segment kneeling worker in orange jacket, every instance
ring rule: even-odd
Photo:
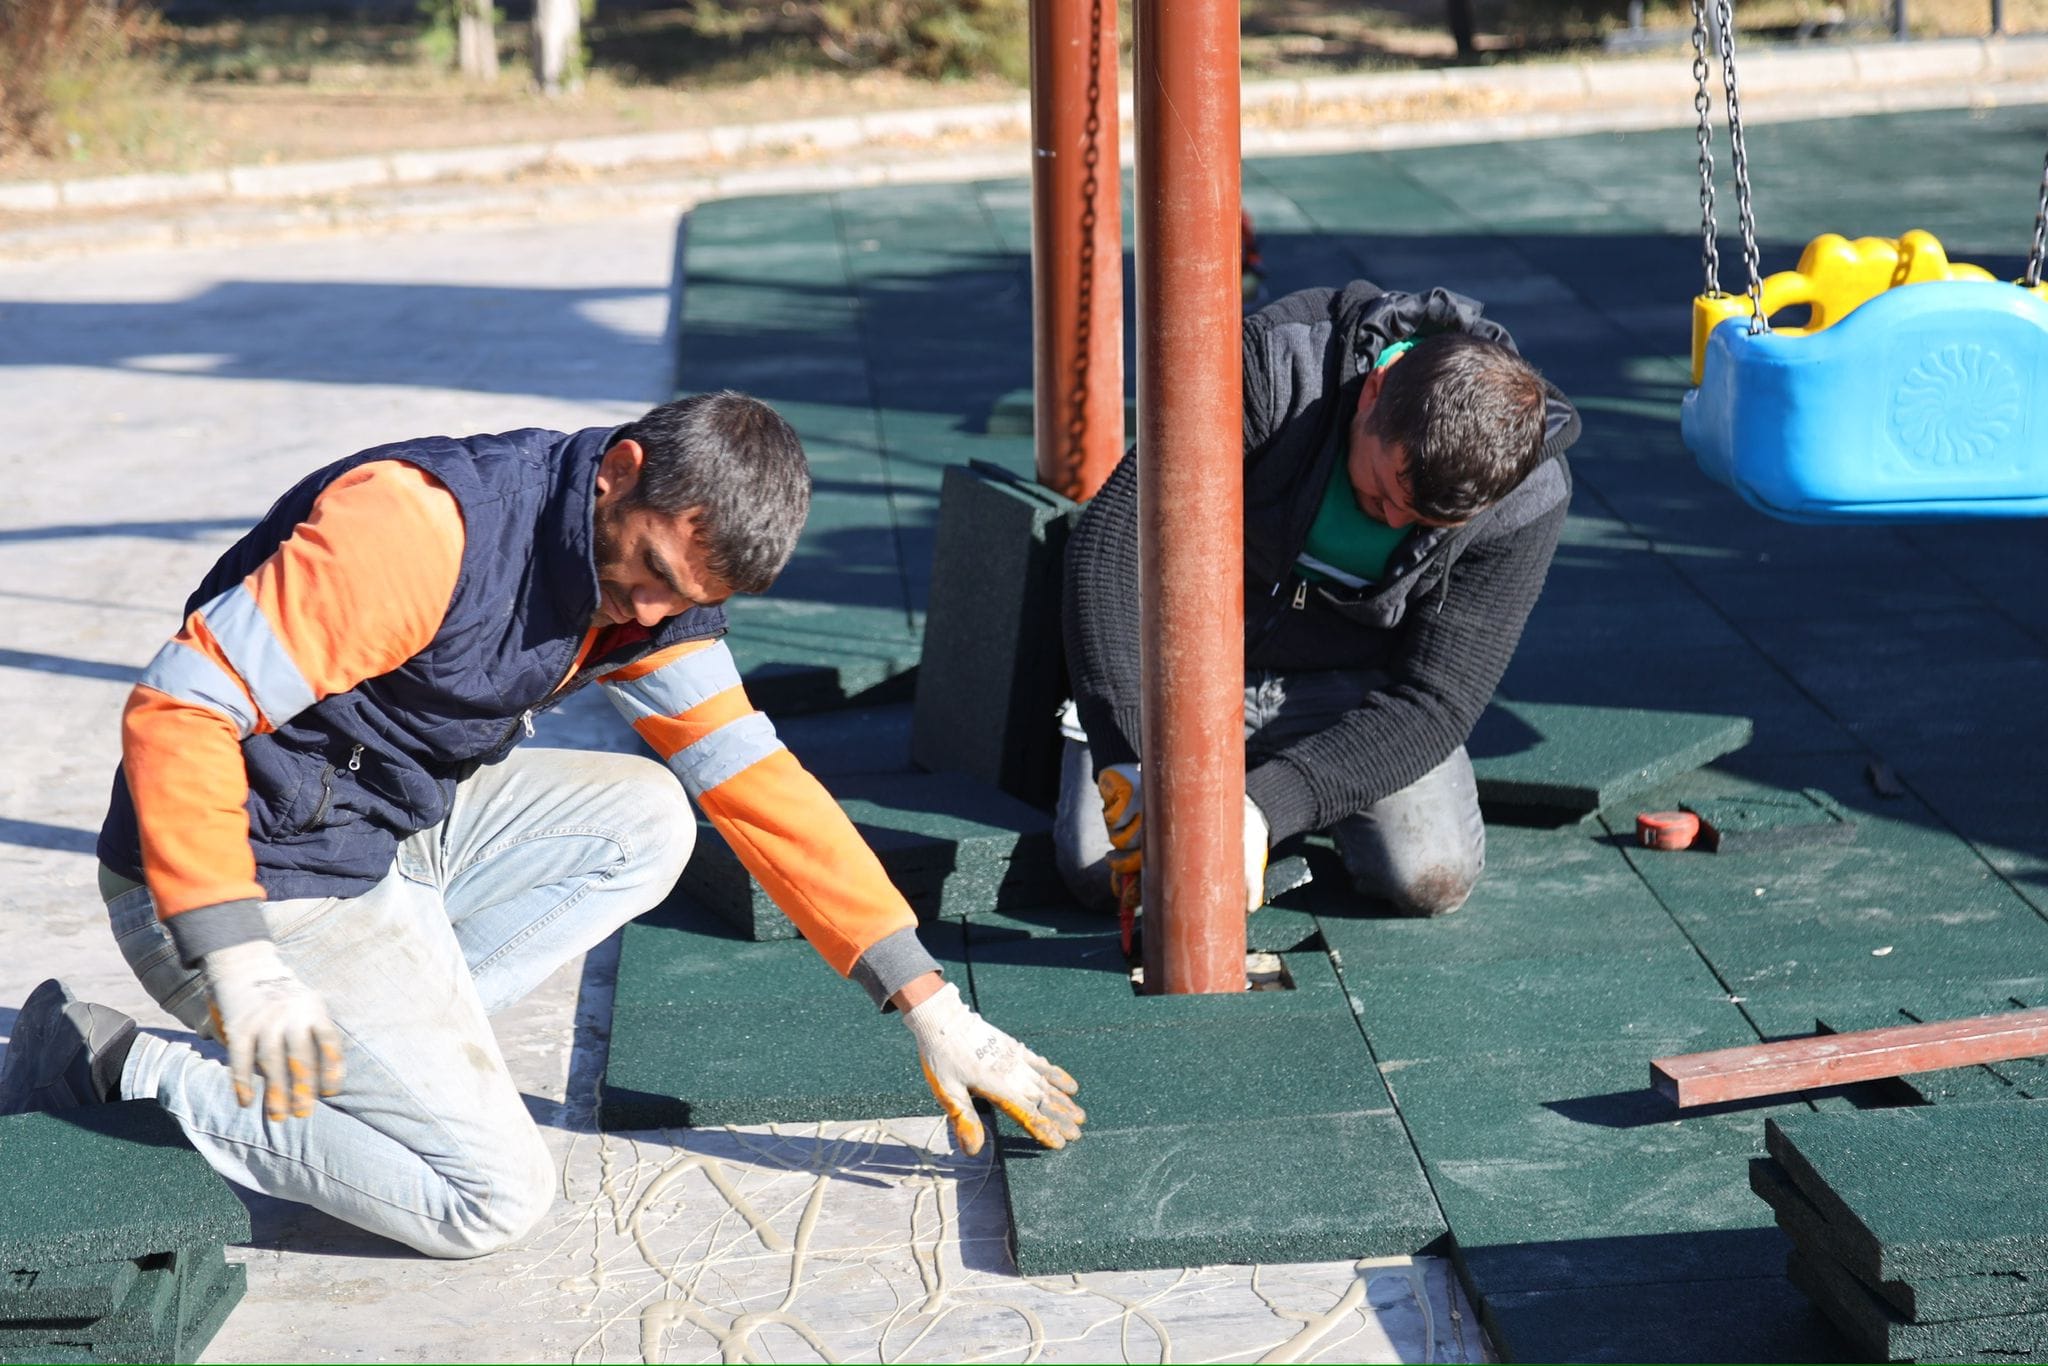
[[[47,981],[20,1010],[0,1076],[0,1114],[153,1096],[219,1172],[238,1183],[321,1210],[435,1256],[479,1256],[525,1235],[548,1210],[558,1179],[487,1020],[667,894],[692,851],[696,804],[829,964],[911,1028],[927,1079],[970,1154],[985,1140],[972,1097],[986,1097],[1050,1148],[1080,1136],[1074,1080],[969,1009],[916,938],[914,915],[838,806],[750,705],[724,641],[726,598],[766,590],[789,559],[809,509],[809,472],[795,432],[758,400],[724,392],[667,403],[622,428],[420,439],[364,451],[308,475],[227,552],[188,601],[183,627],[149,665],[124,711],[123,758],[99,844],[101,885],[118,945],[145,988],[175,1017],[226,1042],[226,1066]],[[537,712],[595,683],[668,766],[631,756],[522,747]]]

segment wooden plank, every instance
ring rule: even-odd
[[[1655,1059],[1650,1064],[1653,1087],[1682,1108],[2048,1054],[2048,1007],[1951,1020],[1864,1030]]]

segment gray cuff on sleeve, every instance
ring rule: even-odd
[[[855,964],[851,974],[883,1011],[892,1010],[888,999],[909,982],[927,973],[943,970],[918,939],[914,927],[907,927],[889,935],[866,950]]]
[[[255,940],[270,940],[271,934],[259,901],[245,899],[198,907],[164,919],[165,925],[185,967],[197,967],[206,953]]]

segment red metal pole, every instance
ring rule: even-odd
[[[1145,974],[1149,990],[1173,993],[1240,991],[1246,986],[1242,832],[1244,780],[1239,14],[1237,0],[1137,0],[1135,7],[1136,217],[1141,629],[1145,811]]]
[[[1090,498],[1111,473],[1124,450],[1121,189],[1119,154],[1117,10],[1115,0],[1031,0],[1031,47],[1036,468],[1040,482],[1076,500]]]

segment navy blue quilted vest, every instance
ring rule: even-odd
[[[460,574],[444,623],[428,646],[399,668],[321,701],[270,734],[253,736],[241,744],[251,789],[247,807],[259,878],[272,900],[362,894],[388,874],[399,840],[445,819],[456,783],[477,767],[500,759],[527,734],[532,716],[574,689],[560,689],[599,605],[592,541],[594,480],[614,428],[591,428],[569,435],[537,428],[457,439],[432,438],[369,449],[314,472],[285,494],[256,526],[224,554],[185,605],[187,615],[249,574],[309,515],[317,495],[335,479],[364,462],[398,459],[438,477],[460,503],[467,536]],[[629,626],[613,633],[619,643],[579,670],[579,681],[674,643],[723,634],[724,610],[703,606],[669,619],[649,634]],[[140,881],[142,863],[135,814],[124,776],[117,768],[110,811],[99,840],[99,859],[116,872]]]

